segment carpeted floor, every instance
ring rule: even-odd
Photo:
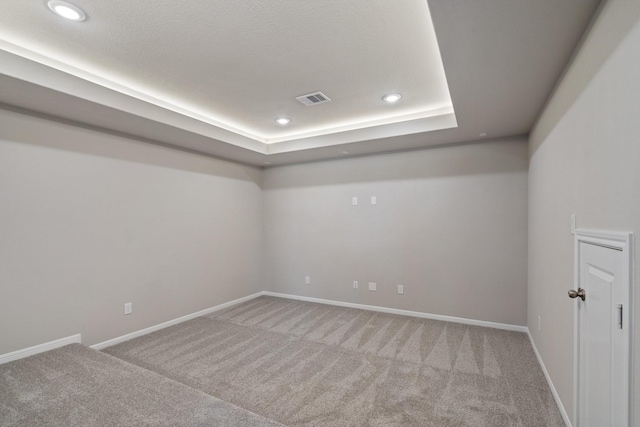
[[[228,403],[149,371],[78,344],[74,344],[24,359],[0,365],[0,426],[23,427],[57,426],[64,427],[145,426],[220,426],[273,427],[281,425]]]
[[[486,328],[268,297],[261,297],[221,312],[196,319],[108,348],[105,352],[269,419],[291,426],[560,426],[564,425],[526,334]]]

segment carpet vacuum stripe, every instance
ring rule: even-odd
[[[254,300],[105,349],[106,353],[160,374],[266,418],[290,426],[561,426],[563,422],[526,334],[517,332],[263,296]]]

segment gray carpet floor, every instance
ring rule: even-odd
[[[206,317],[202,317],[108,348],[105,352],[259,415],[289,426],[560,426],[564,424],[526,334],[522,333],[268,297],[261,297]]]
[[[78,344],[74,344],[21,360],[0,365],[0,426],[25,427],[54,426],[58,427],[151,426],[218,426],[275,427],[281,425],[199,391],[146,370]]]

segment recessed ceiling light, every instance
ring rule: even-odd
[[[291,119],[284,117],[280,117],[275,119],[276,122],[281,125],[286,125],[290,123],[291,121]]]
[[[480,132],[479,137],[486,137],[487,135],[487,133],[483,133],[485,132],[481,133]]]
[[[70,20],[77,21],[82,21],[86,19],[86,15],[81,9],[74,5],[70,3],[64,1],[58,0],[52,0],[48,2],[48,6],[53,12],[62,17]]]
[[[390,103],[394,103],[401,99],[403,95],[399,94],[386,94],[382,99],[386,102]]]

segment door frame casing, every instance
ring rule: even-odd
[[[577,229],[574,238],[574,289],[578,289],[580,280],[580,243],[586,243],[622,251],[622,279],[629,284],[629,298],[627,310],[629,317],[627,333],[629,337],[628,371],[630,380],[628,401],[629,415],[629,421],[633,423],[634,411],[633,405],[634,397],[634,386],[633,382],[634,374],[634,350],[633,333],[635,317],[634,312],[634,261],[633,232],[611,232]],[[579,368],[578,364],[579,348],[579,325],[578,314],[579,304],[574,304],[574,328],[573,387],[574,391],[573,402],[573,419],[575,424],[578,419]]]

